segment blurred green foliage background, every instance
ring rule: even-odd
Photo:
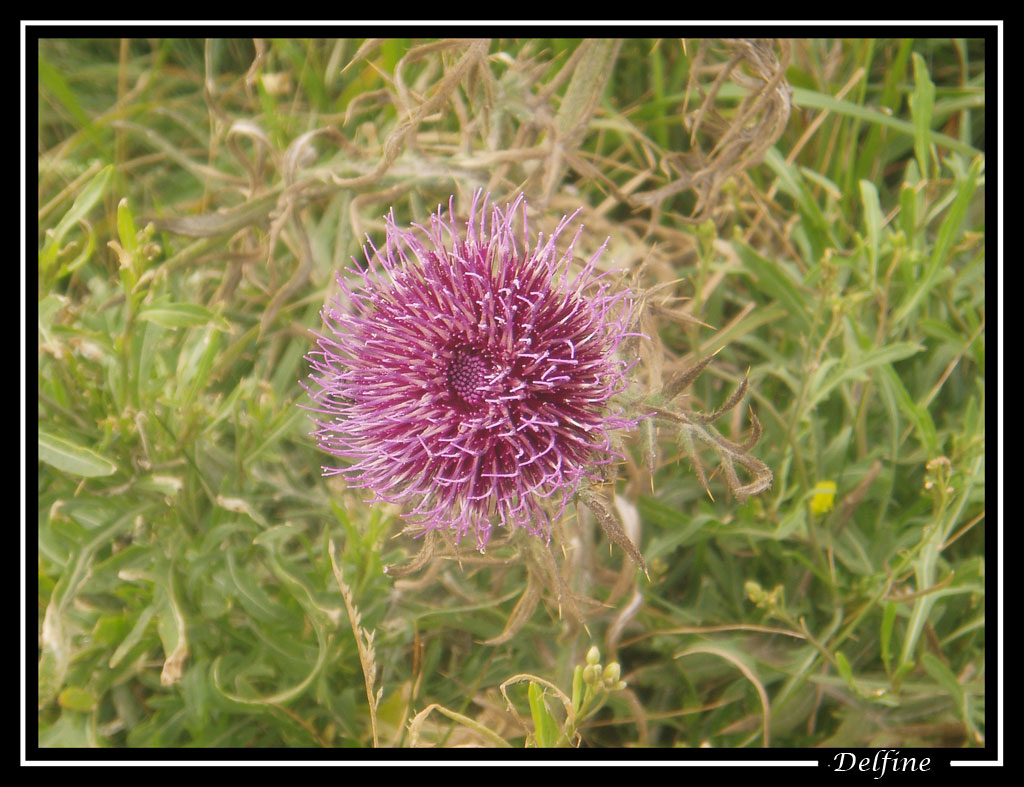
[[[40,746],[159,747],[582,746],[599,747],[975,747],[985,744],[985,40],[451,39],[324,40],[44,39],[38,41],[38,733]],[[683,397],[687,409],[713,412],[747,378],[746,398],[717,425],[723,437],[742,444],[756,416],[764,432],[750,453],[773,470],[773,487],[741,504],[713,469],[705,491],[692,449],[670,428],[638,430],[607,500],[647,562],[647,575],[606,539],[585,506],[570,512],[550,546],[516,537],[481,556],[470,547],[413,561],[423,542],[401,533],[400,513],[322,476],[299,381],[336,271],[351,265],[367,235],[379,240],[389,206],[401,221],[423,221],[452,194],[462,206],[477,187],[501,200],[524,190],[544,232],[579,206],[586,256],[610,237],[605,263],[629,269],[644,306],[636,395],[657,396],[669,379],[718,352]],[[581,677],[592,644],[627,685]]]

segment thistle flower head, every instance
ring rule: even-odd
[[[627,292],[615,292],[595,267],[603,246],[577,272],[572,270],[573,251],[582,227],[562,253],[555,244],[574,216],[564,218],[550,237],[529,238],[523,197],[502,210],[477,193],[461,232],[451,200],[446,218],[439,208],[427,227],[399,228],[390,213],[383,247],[364,249],[367,261],[351,286],[339,275],[340,296],[327,304],[322,313],[325,329],[308,357],[317,439],[322,450],[349,461],[342,467],[324,467],[325,475],[343,474],[351,486],[368,488],[377,500],[404,504],[408,521],[427,530],[452,528],[460,539],[471,529],[482,551],[493,526],[521,526],[533,533],[550,533],[550,517],[560,515],[582,478],[592,476],[594,466],[616,460],[609,433],[637,422],[611,410],[609,399],[625,388],[625,363],[614,356],[626,330],[632,304]],[[515,230],[519,214],[523,218],[519,239]]]

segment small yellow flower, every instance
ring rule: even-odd
[[[831,481],[822,481],[817,483],[812,492],[814,493],[809,503],[812,514],[819,515],[823,514],[833,509],[837,488],[836,483]]]

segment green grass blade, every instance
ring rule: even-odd
[[[38,444],[40,460],[63,472],[82,477],[91,478],[113,475],[117,470],[117,465],[105,457],[84,446],[40,428],[38,432]]]

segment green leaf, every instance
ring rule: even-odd
[[[88,578],[94,553],[102,546],[109,544],[116,535],[125,529],[149,507],[143,506],[126,512],[112,522],[113,512],[103,518],[102,526],[90,532],[87,540],[81,545],[61,576],[53,590],[45,612],[41,631],[38,688],[38,700],[40,708],[49,703],[61,688],[72,658],[71,643],[72,625],[66,617],[66,613],[82,585]],[[69,503],[68,508],[74,507],[74,503]]]
[[[71,301],[65,296],[51,293],[40,300],[38,306],[38,320],[39,342],[40,347],[52,344],[54,340],[53,323],[57,316]]]
[[[76,270],[89,260],[96,246],[96,233],[87,223],[85,228],[86,234],[85,240],[81,250],[73,259],[62,264],[58,273],[58,277],[62,277]]]
[[[535,738],[539,748],[553,748],[557,743],[560,733],[559,726],[548,708],[544,698],[545,693],[544,688],[530,680],[528,691],[528,698],[535,729]]]
[[[202,331],[193,333],[189,340],[189,345],[183,348],[178,360],[177,382],[178,386],[176,398],[184,404],[193,401],[204,388],[215,361],[220,355],[221,334],[215,327],[211,326]]]
[[[54,317],[71,301],[65,296],[51,293],[40,300],[38,306],[38,321],[41,332],[50,328]]]
[[[913,186],[905,183],[900,192],[900,215],[899,219],[900,227],[904,233],[909,244],[916,237],[917,229],[917,193]]]
[[[60,595],[55,588],[52,600],[47,606],[43,622],[37,682],[37,699],[39,707],[48,704],[63,684],[71,658],[71,636],[64,619]],[[61,589],[66,590],[66,581]]]
[[[209,325],[226,332],[230,331],[230,324],[222,317],[215,314],[201,305],[188,303],[173,303],[164,298],[153,304],[142,309],[137,317],[142,320],[150,321],[167,328],[185,328]]]
[[[80,713],[62,713],[53,725],[44,724],[40,719],[39,728],[39,747],[44,748],[67,748],[86,749],[94,744],[89,731],[90,721],[88,716]]]
[[[961,235],[961,229],[966,213],[977,187],[977,183],[985,161],[979,157],[972,161],[971,165],[963,181],[957,183],[956,192],[956,197],[945,216],[937,234],[930,267],[934,268],[946,262],[949,254],[955,242]]]
[[[917,404],[906,389],[900,377],[895,371],[890,364],[882,364],[879,370],[880,374],[878,380],[879,384],[890,388],[900,410],[909,421],[914,425],[917,436],[929,456],[935,456],[938,452],[938,439],[935,425],[930,413],[927,408]]]
[[[888,114],[819,92],[799,87],[792,87],[794,106],[827,110],[836,114],[856,118],[869,123],[893,129],[901,133],[914,136],[916,129],[914,124]],[[968,156],[980,155],[980,150],[953,137],[930,130],[929,137],[931,142]],[[720,91],[724,96],[728,91]]]
[[[820,386],[811,386],[807,407],[813,407],[822,400],[838,385],[847,380],[859,378],[871,370],[907,358],[920,352],[925,348],[921,345],[909,342],[895,342],[847,359],[845,365],[840,365],[837,372],[822,379]]]
[[[235,566],[234,551],[229,549],[226,553],[227,557],[229,576],[238,592],[236,596],[248,614],[260,622],[268,624],[290,623],[291,616],[285,608],[270,598],[254,580],[250,571],[242,571]]]
[[[305,676],[295,684],[271,694],[263,694],[257,695],[250,690],[244,693],[237,693],[226,687],[220,676],[220,672],[223,654],[217,656],[213,664],[213,684],[217,691],[229,700],[244,705],[278,705],[286,703],[302,695],[319,675],[326,661],[328,653],[328,636],[322,626],[313,626],[318,640],[318,655],[316,661]]]
[[[135,401],[140,404],[146,401],[146,396],[155,361],[157,357],[157,349],[165,333],[164,327],[153,321],[146,323],[140,334],[132,337],[133,366],[137,371],[134,375]],[[155,384],[161,394],[163,389],[162,380],[156,380]]]
[[[41,429],[38,433],[39,459],[65,473],[85,477],[98,477],[111,475],[117,471],[117,465],[90,449]]]
[[[860,186],[861,198],[864,211],[864,218],[867,234],[871,276],[872,282],[874,282],[877,269],[880,236],[882,221],[882,216],[877,188],[870,181],[860,180]]]
[[[925,62],[921,55],[915,52],[912,56],[914,69],[915,87],[908,99],[914,128],[914,145],[915,155],[923,176],[928,177],[931,159],[930,155],[931,125],[935,94],[935,86],[932,82]]]
[[[898,609],[897,604],[891,601],[886,603],[883,609],[883,618],[880,633],[880,651],[882,660],[886,670],[888,673],[892,656],[891,645],[894,623]]]
[[[155,594],[160,597],[157,619],[157,631],[164,649],[165,658],[160,678],[162,685],[167,686],[179,682],[184,669],[183,665],[188,655],[189,651],[184,614],[176,597],[173,582],[173,572],[169,571]]]
[[[112,647],[122,640],[127,633],[127,619],[126,615],[105,614],[96,622],[91,635],[94,643]]]
[[[251,448],[245,459],[246,464],[263,461],[265,452],[295,429],[295,425],[301,422],[305,423],[308,417],[306,412],[296,407],[286,407],[280,410],[268,427],[267,431],[263,434],[261,442],[256,446]]]
[[[921,658],[921,663],[925,670],[950,696],[954,701],[958,709],[962,708],[964,703],[964,693],[962,687],[948,666],[930,652],[924,652]]]
[[[71,207],[53,230],[47,233],[48,237],[40,254],[39,260],[40,270],[44,272],[50,269],[56,260],[59,252],[63,245],[64,236],[88,214],[105,193],[113,172],[113,165],[108,165],[92,178],[75,200]]]
[[[64,78],[60,68],[54,66],[45,58],[40,47],[38,62],[38,76],[40,86],[49,90],[60,104],[69,112],[84,133],[92,142],[99,151],[103,152],[105,147],[102,139],[97,131],[97,127],[76,97],[75,93]]]
[[[893,342],[867,352],[849,361],[841,376],[847,378],[855,376],[875,367],[905,359],[919,353],[925,349],[922,345],[911,342]]]
[[[837,669],[840,675],[848,684],[852,688],[856,688],[853,681],[853,675],[851,666],[842,652],[838,651],[835,654],[835,660]]]
[[[786,161],[774,146],[767,151],[764,158],[765,164],[771,168],[778,177],[780,190],[790,195],[797,203],[802,219],[803,230],[812,242],[814,256],[822,254],[826,246],[835,246],[831,224],[825,217],[814,194],[807,184],[800,169]]]
[[[747,245],[739,241],[733,241],[733,246],[746,268],[752,273],[764,294],[780,302],[787,310],[789,314],[799,320],[804,328],[810,329],[811,321],[805,296],[781,264],[771,262],[762,257]]]
[[[961,227],[968,207],[976,189],[983,165],[983,159],[979,157],[973,161],[964,181],[957,185],[955,197],[939,229],[928,268],[896,312],[891,322],[895,325],[902,323],[925,295],[930,292],[941,280],[952,273],[949,263],[948,255],[960,233]]]
[[[143,609],[131,630],[114,651],[109,660],[108,665],[110,669],[116,668],[142,638],[150,621],[157,611],[155,606],[151,605]]]
[[[69,710],[84,712],[92,711],[97,706],[97,698],[92,692],[78,687],[67,687],[58,695],[58,702],[60,706]]]
[[[137,232],[132,213],[129,207],[127,198],[122,198],[119,203],[117,209],[117,226],[121,247],[130,254],[134,255],[138,247],[137,236]]]
[[[571,701],[574,712],[578,713],[582,704],[585,690],[583,678],[583,666],[577,665],[574,670],[572,686],[572,694]]]

